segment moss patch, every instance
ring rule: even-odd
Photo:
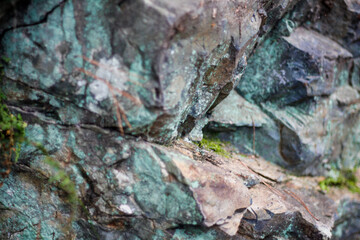
[[[348,188],[351,192],[356,193],[360,193],[360,189],[357,185],[358,180],[355,175],[356,169],[356,168],[352,169],[348,169],[339,171],[339,170],[332,169],[330,173],[330,176],[323,180],[319,182],[319,185],[322,190],[326,191],[331,187],[337,187],[344,188],[344,187]]]
[[[204,137],[200,142],[196,143],[199,147],[205,148],[206,150],[213,151],[219,155],[223,156],[224,157],[229,158],[231,157],[231,153],[224,149],[229,143],[225,142],[223,142],[218,138],[217,138],[214,136],[204,136]]]
[[[5,96],[0,89],[0,174],[2,178],[6,178],[10,174],[12,164],[19,158],[20,144],[25,141],[25,129],[27,125],[22,119],[20,115],[15,116],[9,111],[8,107],[4,104]],[[5,57],[1,57],[0,62],[0,85],[4,74],[4,64],[9,63],[10,59]],[[0,181],[0,188],[2,184]]]

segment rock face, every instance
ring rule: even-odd
[[[166,142],[180,135],[187,135],[207,111],[222,101],[238,83],[246,64],[246,59],[259,37],[271,29],[275,22],[292,6],[294,1],[285,2],[276,0],[266,3],[259,1],[159,1],[113,1],[91,2],[57,1],[53,0],[42,5],[34,1],[28,1],[16,9],[13,17],[0,26],[1,34],[2,56],[11,56],[12,61],[6,66],[4,84],[9,85],[17,84],[17,90],[14,85],[8,87],[13,90],[29,92],[21,97],[8,94],[9,102],[13,105],[19,106],[18,101],[28,102],[27,106],[38,108],[39,103],[47,107],[40,112],[44,117],[50,113],[60,124],[93,124],[103,127],[117,127],[119,123],[114,118],[120,119],[127,134],[144,136],[146,139],[158,142]],[[113,105],[117,103],[121,103],[118,108]]]
[[[338,209],[339,215],[337,221],[336,227],[333,232],[334,232],[333,240],[334,239],[356,239],[360,237],[360,233],[358,228],[360,221],[360,205],[358,201],[352,201],[348,199],[347,200],[343,200],[339,206],[339,211]]]
[[[242,154],[253,154],[257,154],[268,160],[281,164],[282,157],[279,151],[280,135],[279,127],[274,120],[262,111],[260,107],[247,101],[235,91],[232,91],[229,96],[214,109],[214,111],[209,120],[209,124],[208,129],[218,132],[218,138],[231,142]]]
[[[317,175],[326,172],[331,164],[351,169],[359,164],[360,135],[359,20],[359,4],[356,0],[316,1],[279,0],[263,1],[226,0],[222,1],[110,0],[94,1],[53,0],[49,1],[16,0],[4,2],[0,12],[0,104],[6,104],[11,113],[20,114],[27,124],[26,135],[27,141],[16,149],[10,174],[0,187],[0,239],[281,239],[326,239],[353,236],[358,217],[349,220],[344,213],[359,209],[356,200],[343,201],[336,216],[336,203],[319,191],[317,179],[291,176],[289,170],[298,174]],[[221,156],[187,140],[201,141],[204,131],[217,133],[220,139],[231,142],[233,146],[225,146],[226,156]],[[349,224],[350,228],[342,228],[342,219]]]
[[[37,136],[37,140],[53,153],[54,159],[61,163],[67,174],[74,179],[78,195],[87,209],[82,218],[76,219],[78,213],[67,204],[66,192],[58,192],[45,180],[54,174],[33,146],[26,146],[22,151],[25,156],[32,157],[20,159],[16,169],[2,187],[1,196],[2,211],[0,227],[4,238],[15,239],[35,239],[37,235],[47,239],[68,238],[70,234],[77,239],[123,239],[147,239],[168,238],[181,234],[186,237],[188,232],[198,227],[196,236],[203,234],[211,234],[214,239],[229,239],[233,236],[249,236],[255,239],[289,234],[290,239],[300,235],[308,239],[318,239],[329,238],[334,219],[331,211],[335,210],[333,202],[327,198],[308,189],[292,187],[282,183],[287,178],[280,169],[260,159],[260,166],[253,159],[235,156],[230,160],[205,151],[200,154],[197,146],[182,141],[178,142],[172,147],[166,147],[137,140],[130,140],[102,129],[70,128],[49,124],[46,128],[34,123],[28,127],[28,136]],[[68,220],[73,220],[72,231],[64,233],[61,224],[65,225]],[[295,197],[300,195],[311,213]]]
[[[312,23],[306,22],[305,27],[299,26],[302,21],[309,20],[297,13],[309,11],[309,7],[300,2],[293,12],[283,19],[272,34],[268,36],[249,61],[246,70],[237,87],[237,91],[240,96],[233,92],[234,98],[238,99],[242,96],[241,100],[234,100],[232,106],[224,101],[214,110],[209,127],[214,131],[219,131],[218,126],[230,130],[219,135],[222,139],[231,140],[243,153],[252,153],[255,147],[255,153],[298,173],[315,175],[324,172],[331,162],[347,168],[352,168],[359,163],[357,155],[359,147],[357,136],[360,106],[358,88],[358,60],[353,57],[358,55],[359,44],[345,44],[348,34],[334,35],[334,31],[326,31],[322,29],[329,26],[324,23],[335,22],[333,14],[324,16],[321,21],[316,20]],[[243,119],[232,123],[226,122],[237,114],[237,119]],[[353,17],[353,10],[349,7],[344,11]],[[359,29],[358,25],[354,26],[344,20],[349,28]],[[312,2],[313,6],[321,8],[322,4]],[[255,132],[255,145],[253,148],[253,136]],[[335,1],[334,6],[339,5],[341,1]],[[235,107],[234,102],[242,102]],[[257,129],[252,132],[252,125]],[[334,40],[344,44],[342,46]]]

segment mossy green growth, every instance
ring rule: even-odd
[[[3,99],[0,95],[0,140],[1,144],[2,154],[10,154],[9,151],[14,151],[17,156],[16,149],[15,145],[21,144],[25,139],[25,129],[27,125],[23,120],[20,114],[16,116],[10,113],[6,105],[2,101]]]
[[[16,115],[11,114],[7,106],[5,105],[4,100],[7,100],[5,95],[0,89],[0,133],[1,149],[2,153],[5,149],[11,150],[8,148],[9,146],[14,147],[18,143],[22,143],[25,138],[25,129],[27,125],[23,120],[20,114]],[[0,64],[0,85],[4,74],[4,69],[3,62],[7,63],[10,61],[9,58],[1,57]],[[10,149],[15,151],[15,149]]]
[[[3,56],[2,55],[1,59],[3,62],[8,63],[9,63],[11,59],[9,57]],[[3,66],[1,65],[0,65],[1,68]]]
[[[24,144],[32,145],[44,155],[45,157],[43,161],[50,167],[52,172],[49,179],[49,183],[54,183],[59,189],[63,190],[66,194],[66,202],[71,206],[70,218],[67,224],[63,226],[62,232],[69,235],[73,234],[72,224],[76,215],[77,207],[81,206],[86,213],[88,214],[82,202],[78,196],[77,192],[76,185],[72,180],[69,175],[64,169],[61,165],[59,161],[51,157],[45,147],[40,143],[34,142],[26,139]]]
[[[343,188],[344,187],[348,188],[351,192],[360,194],[360,189],[357,185],[358,180],[355,175],[356,168],[352,169],[340,170],[332,169],[332,171],[331,169],[330,176],[323,180],[319,182],[319,185],[322,190],[326,191],[328,190],[330,186]]]
[[[11,113],[8,108],[4,102],[6,97],[0,89],[0,173],[2,178],[6,178],[10,173],[12,164],[18,160],[19,156],[20,147],[21,143],[25,141],[25,129],[27,125],[22,118],[20,114],[16,116]],[[9,63],[10,59],[5,57],[1,57],[0,62],[0,85],[4,74],[4,64]]]
[[[60,189],[67,193],[67,199],[72,208],[75,209],[80,202],[76,190],[76,186],[67,173],[64,171],[59,162],[50,157],[48,152],[44,146],[40,143],[37,143],[32,140],[27,138],[25,134],[27,123],[23,121],[22,117],[19,113],[17,116],[11,113],[5,103],[6,97],[0,88],[0,176],[3,178],[7,178],[11,171],[11,166],[16,163],[20,156],[20,148],[22,143],[33,146],[41,152],[45,157],[44,163],[50,166],[54,174],[49,179],[50,182],[57,182]],[[0,57],[0,86],[4,75],[4,65],[10,62],[10,59],[6,57]],[[0,180],[0,188],[2,184]]]
[[[58,183],[59,188],[66,192],[67,194],[67,199],[69,203],[73,206],[76,206],[79,202],[78,195],[77,197],[76,187],[75,183],[71,180],[69,176],[63,169],[59,162],[50,157],[46,157],[44,161],[47,164],[51,167],[54,172],[54,174],[50,177],[49,182],[53,182]]]
[[[204,136],[204,138],[199,142],[194,143],[196,144],[200,147],[204,148],[210,151],[210,150],[213,151],[219,155],[224,156],[222,157],[230,158],[231,156],[231,155],[228,151],[223,148],[230,144],[226,142],[222,142],[219,138],[217,138],[214,136]]]

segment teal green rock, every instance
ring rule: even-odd
[[[15,177],[12,173],[2,187],[0,192],[1,198],[0,203],[2,211],[0,218],[0,236],[4,239],[32,239],[41,238],[45,239],[58,238],[62,238],[66,236],[66,232],[63,232],[63,227],[69,217],[68,209],[63,200],[56,194],[52,193],[48,184],[44,185],[44,181],[39,174],[34,176],[31,172],[25,172]],[[55,219],[55,214],[62,214],[63,219]]]
[[[136,201],[144,212],[151,218],[165,218],[169,221],[175,224],[184,224],[197,225],[202,222],[202,216],[193,197],[191,192],[187,188],[187,187],[178,183],[166,183],[163,179],[167,176],[164,176],[165,166],[161,161],[151,150],[142,149],[140,148],[135,151],[132,158],[134,173],[139,180],[134,186],[134,193]]]
[[[354,58],[354,69],[352,73],[351,80],[351,85],[356,89],[359,91],[360,89],[360,58],[356,58],[355,60]]]
[[[197,228],[189,228],[185,229],[177,229],[171,239],[174,240],[186,239],[203,240],[214,240],[219,238],[219,237],[216,231],[208,231]]]
[[[245,180],[252,173],[245,170],[239,162],[229,162],[229,158],[217,159],[220,166],[216,166],[204,159],[214,159],[215,155],[204,152],[202,161],[196,161],[188,156],[189,149],[180,145],[176,148],[163,146],[127,137],[120,137],[117,132],[106,131],[100,128],[68,128],[50,124],[45,127],[35,124],[29,124],[29,133],[37,136],[36,140],[47,147],[54,161],[58,162],[61,169],[66,174],[76,187],[76,193],[81,202],[73,213],[74,206],[68,204],[68,196],[56,182],[49,182],[49,178],[59,172],[43,162],[40,155],[29,162],[27,155],[21,154],[18,163],[0,191],[2,208],[0,225],[2,232],[10,233],[15,232],[14,239],[35,239],[40,233],[45,239],[54,235],[65,239],[71,236],[77,239],[179,239],[189,237],[196,239],[232,239],[227,234],[236,235],[239,227],[248,234],[261,234],[258,232],[248,231],[249,227],[241,227],[240,220],[247,208],[254,204],[263,207],[257,199],[267,202],[268,196],[260,196],[265,192],[273,194],[270,190],[258,190],[259,181],[248,187]],[[309,219],[296,218],[294,227],[303,221],[308,225]],[[279,210],[276,204],[269,211],[285,211],[286,208]],[[270,221],[284,221],[281,214]],[[70,219],[71,225],[64,225],[68,228],[61,227],[66,219]],[[36,153],[36,149],[31,150],[24,146],[23,151]],[[292,203],[280,202],[283,206],[290,204],[288,209],[293,209]],[[318,231],[317,225],[309,231]],[[277,236],[283,233],[272,232]],[[331,206],[327,203],[327,210]],[[320,211],[315,213],[320,215]]]
[[[338,161],[347,162],[351,161],[356,166],[353,158],[347,160],[345,154],[341,155],[342,142],[349,138],[356,142],[351,129],[356,126],[355,122],[358,117],[359,106],[356,102],[358,95],[357,91],[349,85],[349,74],[348,69],[351,64],[351,53],[332,40],[313,31],[301,27],[295,28],[288,37],[279,37],[281,22],[274,34],[267,38],[249,61],[246,71],[237,88],[238,93],[248,101],[257,105],[265,115],[264,120],[269,123],[276,122],[263,132],[258,130],[260,137],[259,144],[260,148],[265,149],[260,155],[295,172],[305,174],[318,174],[326,171],[328,163]],[[251,146],[250,129],[246,130],[240,130],[236,133],[226,134],[224,138],[230,139],[238,145],[239,150],[246,154],[250,152],[245,150]],[[277,138],[264,138],[261,136],[277,136]],[[243,110],[238,110],[241,116]],[[266,117],[272,119],[266,121]],[[241,141],[246,143],[237,144]],[[270,151],[275,153],[269,155]]]
[[[298,174],[317,175],[334,166],[351,168],[359,165],[359,97],[359,76],[358,5],[355,0],[309,1],[288,0],[254,1],[232,0],[221,1],[111,0],[98,1],[50,0],[4,0],[0,9],[0,96],[13,114],[20,114],[27,123],[26,134],[28,141],[22,145],[17,162],[12,165],[9,177],[0,184],[0,239],[81,239],[85,240],[194,239],[329,239],[335,217],[334,204],[324,193],[318,193],[316,180],[290,176],[287,171],[264,160],[274,162]],[[334,239],[346,238],[356,233],[358,205],[356,200],[340,205],[334,232]],[[217,147],[220,140],[233,143],[221,152],[203,148],[187,140],[201,141],[203,134],[217,134]]]
[[[4,68],[3,89],[11,88],[16,94],[5,92],[12,107],[19,107],[23,101],[36,110],[36,114],[48,120],[67,125],[92,124],[102,127],[116,128],[130,135],[142,136],[150,141],[165,143],[190,133],[202,118],[228,95],[238,82],[246,65],[246,59],[262,35],[269,31],[276,21],[293,6],[296,0],[283,2],[278,0],[273,0],[271,5],[257,2],[244,4],[240,1],[229,1],[213,3],[199,3],[188,1],[183,4],[176,1],[149,1],[122,2],[118,4],[111,0],[79,3],[75,1],[28,1],[18,14],[3,16],[8,19],[0,24],[1,38],[1,56],[10,57],[11,61]],[[6,8],[18,11],[14,5]],[[157,26],[157,34],[154,34],[153,26]]]
[[[262,111],[260,107],[247,101],[235,91],[232,91],[228,97],[215,108],[209,120],[210,122],[204,132],[216,134],[216,136],[226,142],[231,142],[232,145],[236,147],[239,152],[243,154],[253,155],[257,155],[261,156],[267,160],[281,165],[283,163],[281,154],[279,150],[280,146],[280,137],[279,128],[276,122],[270,117]]]
[[[352,201],[348,199],[343,199],[345,200],[341,201],[338,207],[338,213],[334,228],[333,233],[334,234],[332,239],[338,240],[339,239],[351,239],[351,238],[355,239],[359,237],[360,237],[360,234],[357,226],[360,222],[360,205],[358,201]]]

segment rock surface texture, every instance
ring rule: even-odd
[[[266,3],[259,1],[119,1],[108,0],[100,2],[48,1],[42,5],[35,1],[30,1],[1,27],[2,54],[12,58],[11,63],[6,67],[4,84],[14,91],[26,91],[32,93],[8,99],[12,105],[19,106],[19,102],[26,101],[28,107],[39,108],[39,104],[47,107],[38,111],[40,115],[49,116],[62,124],[92,124],[103,127],[117,127],[118,123],[114,120],[116,113],[112,102],[120,102],[122,124],[127,134],[142,136],[147,139],[158,142],[166,142],[180,135],[187,135],[208,110],[225,98],[239,81],[246,65],[246,59],[261,35],[265,34],[284,13],[292,6],[294,1],[283,2],[276,0]]]
[[[286,15],[272,32],[256,50],[253,56],[249,59],[247,68],[236,89],[237,93],[232,93],[234,101],[230,104],[224,101],[215,109],[210,120],[209,128],[213,131],[220,131],[221,138],[231,141],[243,152],[252,153],[258,154],[297,173],[316,175],[326,172],[329,165],[335,163],[345,168],[352,168],[359,164],[359,151],[360,147],[358,137],[360,101],[358,84],[359,70],[358,59],[360,46],[358,36],[360,29],[357,12],[350,6],[359,6],[358,1],[351,2],[335,1],[328,6],[326,2],[299,2],[292,12]],[[256,146],[253,147],[253,136],[252,125],[256,128]],[[314,12],[318,11],[321,17],[309,18]],[[341,23],[343,33],[334,30]],[[228,122],[234,116],[238,121]],[[324,10],[328,14],[321,14]]]
[[[0,239],[134,239],[240,239],[356,239],[360,234],[356,228],[359,223],[360,201],[357,195],[327,195],[318,188],[318,177],[296,177],[290,174],[319,176],[327,173],[331,167],[354,168],[360,164],[360,64],[359,23],[360,5],[357,0],[309,1],[285,0],[256,1],[233,0],[214,1],[210,0],[111,0],[95,1],[54,0],[48,1],[22,0],[6,0],[0,10],[0,99],[14,115],[20,114],[26,123],[26,142],[17,148],[10,174],[1,180],[0,195]],[[220,152],[212,146],[208,150],[202,140],[203,134],[229,142]]]

